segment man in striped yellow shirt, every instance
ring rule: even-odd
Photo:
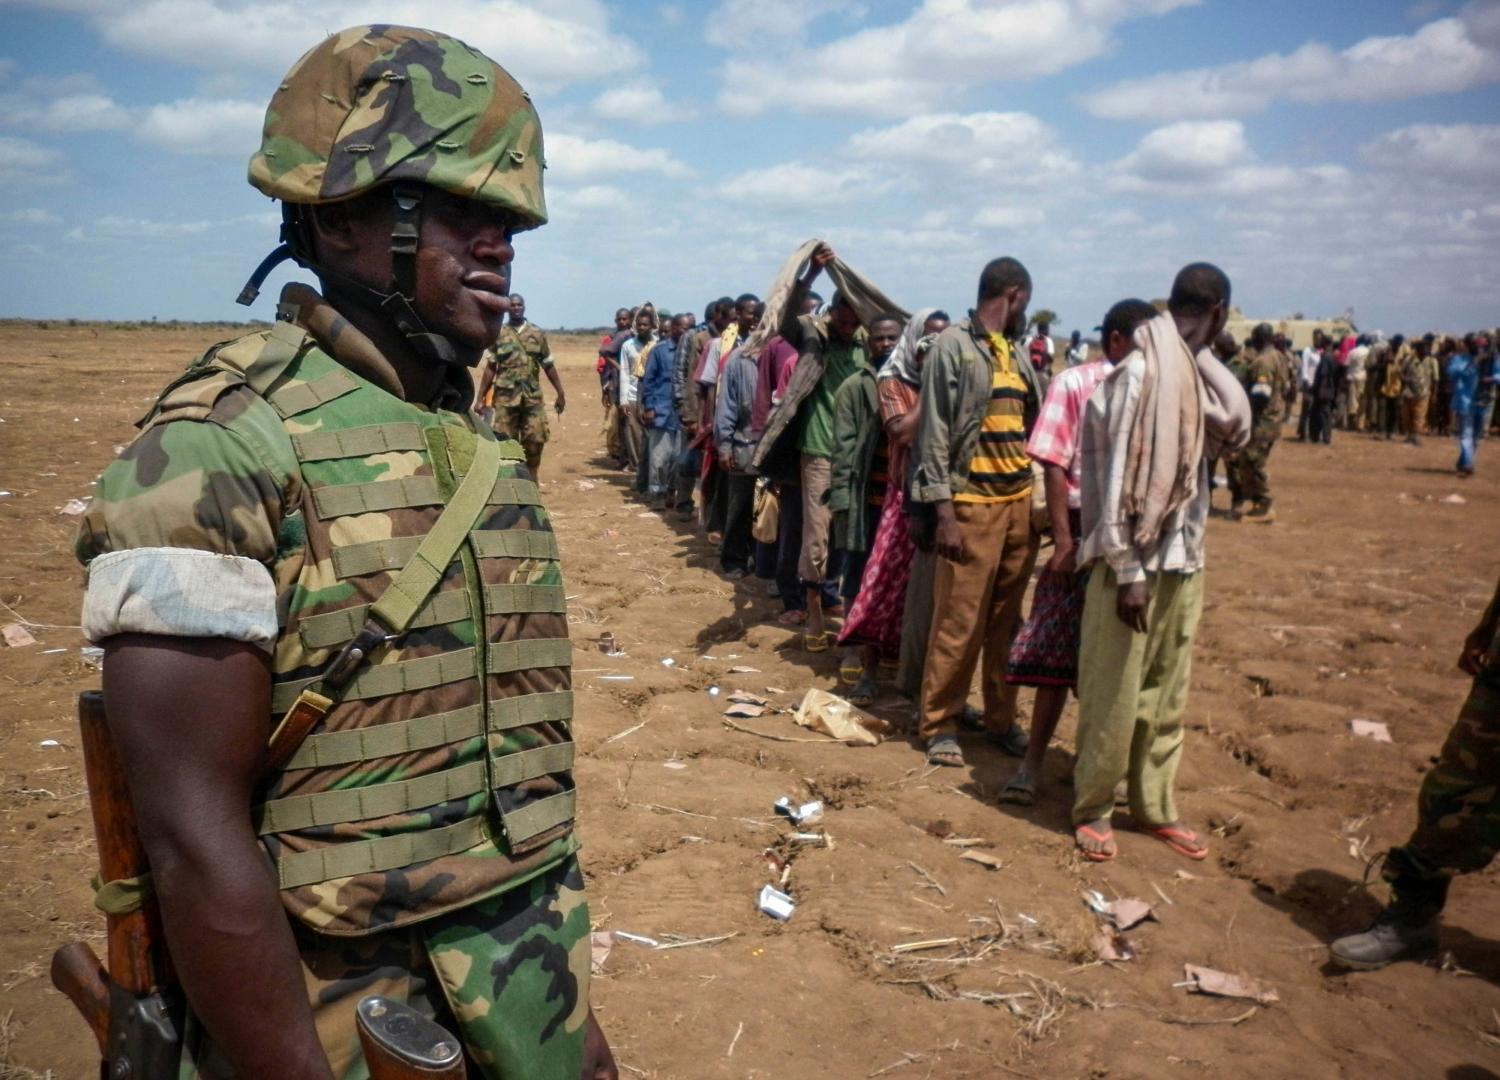
[[[1024,330],[1032,286],[1026,267],[1012,257],[990,261],[980,276],[977,306],[966,319],[940,334],[924,364],[910,499],[924,513],[937,555],[930,641],[918,711],[919,728],[930,762],[956,766],[964,763],[956,735],[975,669],[983,655],[984,724],[987,736],[1009,754],[1022,756],[1027,736],[1016,722],[1015,689],[1005,683],[1006,661],[1038,546],[1031,524],[1032,469],[1025,442],[1039,410],[1041,387],[1033,365],[1014,355],[1011,340]]]

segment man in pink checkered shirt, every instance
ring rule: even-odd
[[[1030,615],[1013,640],[1006,676],[1007,682],[1037,687],[1027,752],[1020,767],[999,795],[1000,802],[1034,805],[1047,747],[1064,708],[1069,690],[1076,686],[1084,580],[1077,572],[1076,553],[1081,537],[1080,508],[1080,445],[1083,419],[1089,398],[1122,358],[1131,353],[1134,329],[1158,314],[1152,305],[1142,300],[1124,300],[1111,307],[1101,328],[1104,357],[1066,369],[1052,380],[1027,445],[1027,454],[1043,466],[1047,505],[1055,547],[1038,580]]]

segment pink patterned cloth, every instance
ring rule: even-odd
[[[1080,505],[1079,447],[1084,409],[1094,391],[1112,369],[1112,365],[1102,359],[1067,369],[1057,375],[1050,384],[1027,444],[1027,453],[1034,460],[1066,469],[1068,473],[1068,495],[1070,508],[1078,509]]]
[[[915,550],[903,511],[904,496],[900,484],[892,482],[888,485],[885,500],[859,591],[838,638],[838,645],[871,645],[877,647],[881,660],[895,661],[899,657],[904,606],[911,565]]]

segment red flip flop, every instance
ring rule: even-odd
[[[1184,841],[1201,842],[1195,831],[1183,826],[1158,826],[1142,825],[1140,831],[1161,841],[1186,858],[1196,861],[1200,861],[1206,858],[1209,852],[1206,846],[1196,848],[1185,846]]]
[[[1106,830],[1103,834],[1086,825],[1075,826],[1075,844],[1080,834],[1100,844],[1109,845],[1105,852],[1093,852],[1086,850],[1079,844],[1078,851],[1086,860],[1098,863],[1111,861],[1118,855],[1118,849],[1115,843],[1113,830]]]

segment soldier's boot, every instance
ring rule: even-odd
[[[1229,513],[1229,519],[1237,522],[1243,519],[1245,513],[1244,509],[1245,503],[1243,499],[1235,499],[1232,504]]]
[[[1338,965],[1353,970],[1376,970],[1398,960],[1435,951],[1439,943],[1438,923],[1435,917],[1421,924],[1410,924],[1393,909],[1385,910],[1368,930],[1336,939],[1330,946],[1331,959]]]
[[[1245,520],[1255,523],[1270,524],[1276,522],[1276,516],[1273,506],[1273,499],[1267,498],[1262,500],[1256,500],[1252,508],[1245,516]]]

